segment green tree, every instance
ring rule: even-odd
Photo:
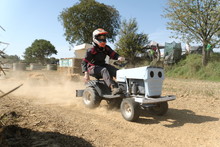
[[[45,64],[47,60],[47,58],[53,54],[57,54],[57,50],[55,48],[50,42],[51,41],[49,41],[42,39],[37,40],[37,38],[32,44],[30,47],[26,48],[25,52],[24,53],[24,58],[27,63],[38,63]]]
[[[50,57],[52,58],[48,58],[47,61],[48,64],[57,64],[59,61],[59,59],[54,58],[56,57]]]
[[[20,56],[14,55],[5,55],[4,57],[6,58],[0,58],[0,60],[4,63],[16,63],[22,60],[18,57]]]
[[[59,17],[59,18],[65,30],[64,36],[65,34],[66,39],[70,44],[75,43],[79,44],[84,43],[91,43],[92,41],[92,33],[95,29],[100,28],[102,28],[109,32],[108,37],[108,41],[110,42],[114,42],[115,40],[116,35],[117,35],[120,23],[120,18],[119,13],[114,7],[106,5],[102,3],[97,2],[94,0],[80,0],[80,2],[67,9],[64,9],[61,13]]]
[[[164,9],[165,11],[164,17],[168,18],[171,20],[166,24],[169,24],[167,28],[171,30],[175,33],[173,37],[179,38],[184,41],[186,40],[190,40],[192,42],[201,43],[203,46],[203,54],[202,61],[203,65],[207,65],[209,57],[210,50],[206,49],[209,45],[209,43],[212,47],[216,47],[219,45],[220,39],[218,36],[220,31],[220,1],[218,0],[169,0],[168,3],[168,7]]]
[[[136,19],[130,19],[129,21],[125,20],[122,22],[122,26],[119,33],[119,40],[116,44],[116,50],[119,54],[123,56],[135,67],[135,66],[139,60],[138,55],[139,55],[146,52],[146,49],[142,49],[149,43],[148,39],[148,35],[143,33],[138,33],[138,28],[137,24]]]

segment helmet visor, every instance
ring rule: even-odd
[[[103,35],[97,35],[96,39],[99,40],[106,40],[106,35],[102,34]]]

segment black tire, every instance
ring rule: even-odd
[[[121,104],[122,100],[121,98],[115,98],[117,99],[113,99],[107,100],[108,108],[109,109],[115,109],[113,108],[119,109]]]
[[[148,109],[151,114],[157,115],[161,116],[167,113],[168,109],[168,103],[166,102],[160,102],[162,103],[157,103],[156,106],[149,107]]]
[[[99,106],[101,102],[101,99],[98,94],[95,90],[95,89],[91,87],[88,87],[84,90],[83,95],[83,103],[84,103],[86,107],[91,108],[95,108]]]
[[[121,103],[120,110],[121,108],[121,113],[124,119],[128,121],[134,122],[137,121],[140,115],[140,107],[139,103],[135,102],[134,99],[130,98],[125,98],[127,99],[123,99]]]

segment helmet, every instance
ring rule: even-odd
[[[158,46],[158,43],[154,41],[151,41],[150,44],[150,46]]]
[[[99,28],[94,31],[93,32],[93,42],[95,43],[100,47],[105,47],[106,45],[106,34],[108,34],[108,32],[101,28]]]
[[[157,42],[153,41],[151,41],[150,44],[151,50],[152,48],[155,52],[158,48],[159,44]]]

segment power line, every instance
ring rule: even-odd
[[[5,30],[1,25],[0,27],[1,29],[5,31]]]

